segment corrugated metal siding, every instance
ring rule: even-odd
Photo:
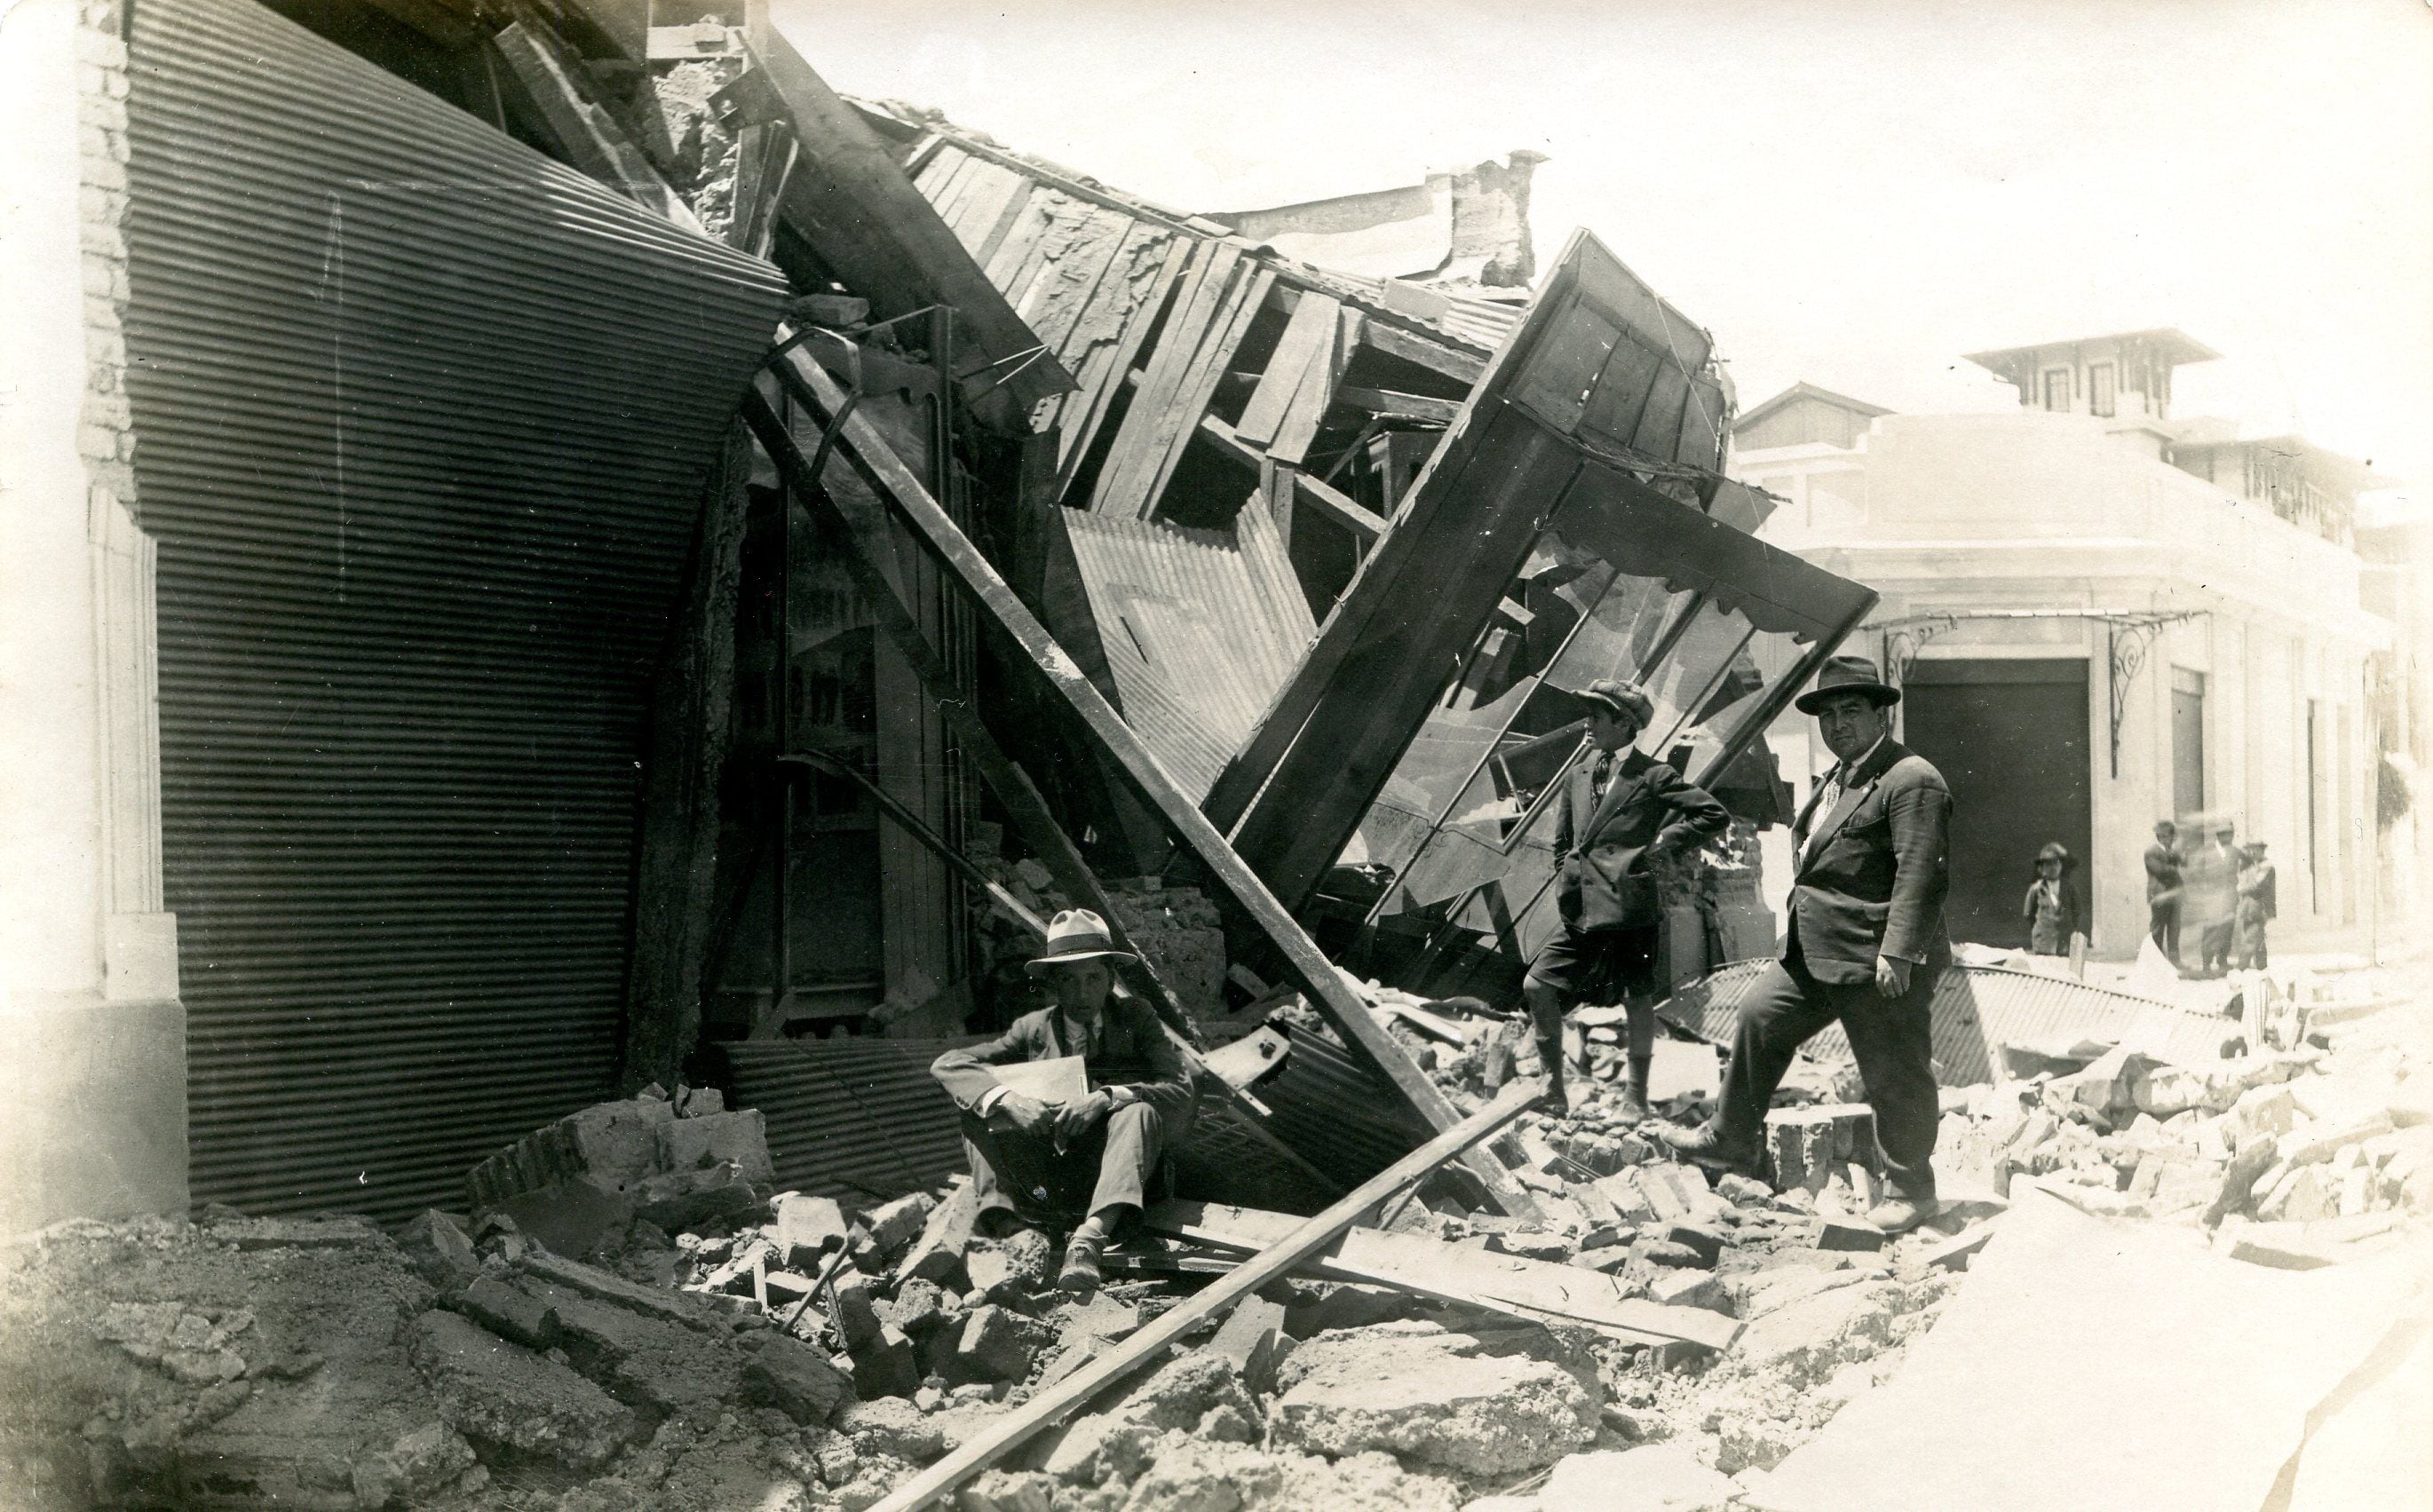
[[[1945,1085],[1963,1086],[1992,1080],[1989,1044],[2030,1045],[2067,1036],[2127,1042],[2173,1063],[2200,1064],[2219,1059],[2221,1038],[2237,1028],[2227,1019],[2186,1011],[2150,999],[2031,972],[1956,964],[1940,975],[1932,1000],[1931,1047]],[[1740,1007],[1770,961],[1761,959],[1730,963],[1678,990],[1661,1008],[1663,1015],[1716,1043],[1730,1044]],[[1810,1051],[1827,1057],[1847,1056],[1847,1040],[1836,1024],[1808,1043]]]
[[[1080,510],[1060,510],[1125,715],[1168,771],[1196,800],[1254,728],[1316,631],[1314,617],[1293,583],[1271,522],[1254,506],[1244,510],[1234,531],[1191,529]]]
[[[1294,1026],[1291,1029],[1292,1048],[1284,1070],[1258,1086],[1253,1093],[1271,1110],[1270,1131],[1322,1171],[1354,1184],[1378,1173],[1434,1135],[1407,1109],[1403,1098],[1343,1046],[1323,1034]]]
[[[143,0],[132,35],[129,373],[143,524],[158,540],[163,855],[167,906],[179,915],[189,1041],[194,1195],[267,1213],[339,1206],[390,1216],[459,1198],[465,1170],[485,1153],[606,1092],[621,1009],[641,730],[648,687],[685,561],[704,468],[772,331],[784,289],[775,270],[667,223],[247,0]]]

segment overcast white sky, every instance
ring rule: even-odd
[[[2433,0],[1659,0],[1584,7],[1449,3],[1066,4],[1009,10],[958,0],[774,0],[778,23],[837,89],[903,98],[1120,187],[1189,210],[1245,209],[1391,184],[1526,146],[1551,155],[1537,175],[1533,224],[1542,264],[1574,224],[1592,229],[1678,306],[1714,331],[1745,408],[1801,378],[1902,410],[1988,408],[2016,400],[1957,353],[2056,337],[2176,324],[2227,358],[2181,371],[2175,413],[2234,415],[2254,434],[2291,428],[2404,479],[2421,501],[2433,484]]]

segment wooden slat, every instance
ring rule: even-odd
[[[1336,331],[1315,355],[1269,449],[1271,455],[1298,466],[1303,462],[1325,416],[1335,403],[1336,384],[1345,366],[1360,319],[1356,311],[1336,305],[1335,312]],[[1304,296],[1304,303],[1319,302],[1322,296]]]
[[[1629,1343],[1685,1341],[1721,1351],[1737,1339],[1742,1324],[1704,1308],[1674,1306],[1627,1296],[1619,1281],[1602,1272],[1455,1245],[1424,1235],[1354,1227],[1303,1263],[1302,1272],[1325,1280],[1382,1285],[1536,1321],[1554,1319],[1581,1323]],[[1255,1251],[1273,1245],[1305,1221],[1297,1215],[1201,1202],[1167,1200],[1146,1209],[1142,1222],[1150,1232],[1227,1249]]]
[[[1282,1239],[1052,1386],[1041,1390],[1021,1407],[980,1429],[952,1453],[900,1486],[870,1512],[910,1512],[936,1504],[1027,1439],[1081,1408],[1108,1387],[1153,1363],[1182,1336],[1291,1270],[1353,1226],[1370,1206],[1382,1202],[1510,1123],[1523,1112],[1533,1087],[1522,1084],[1396,1164]]]
[[[1090,450],[1123,380],[1182,275],[1191,247],[1186,239],[1166,232],[1165,256],[1148,289],[1122,322],[1116,341],[1092,351],[1088,366],[1092,376],[1086,404],[1077,396],[1064,406],[1065,415],[1078,416],[1064,425],[1061,435],[1056,491],[1061,500],[1070,491],[1074,473]],[[1106,299],[1110,304],[1131,298],[1129,278],[1116,278],[1117,269],[1112,269],[1092,302]]]
[[[977,602],[978,609],[1023,650],[1058,699],[1080,719],[1100,751],[1285,960],[1294,984],[1361,1059],[1379,1071],[1431,1128],[1451,1129],[1459,1116],[1443,1094],[1373,1016],[1310,937],[1165,772],[1157,759],[973,543],[896,456],[868,416],[848,410],[842,387],[813,361],[791,351],[773,368],[790,395],[825,424],[843,415],[842,453]],[[1536,1216],[1536,1204],[1491,1155],[1472,1150],[1461,1162],[1498,1207],[1515,1216]]]
[[[1461,407],[1460,401],[1387,390],[1345,385],[1338,388],[1336,397],[1341,401],[1386,418],[1426,421],[1448,425],[1458,416]]]
[[[969,157],[952,144],[942,142],[935,155],[924,165],[919,168],[914,182],[934,206],[939,195],[962,165],[970,161]]]
[[[1165,489],[1196,431],[1196,420],[1208,412],[1218,381],[1258,314],[1262,296],[1274,278],[1272,271],[1261,265],[1237,281],[1228,309],[1222,313],[1176,400],[1170,405],[1160,433],[1164,438],[1162,458],[1135,510],[1140,518],[1152,518]]]
[[[1233,429],[1243,441],[1265,449],[1271,443],[1313,364],[1332,348],[1336,332],[1336,306],[1333,300],[1304,296],[1287,318],[1287,324],[1251,398]]]
[[[1160,458],[1154,452],[1162,419],[1182,383],[1218,310],[1241,258],[1237,249],[1228,245],[1201,243],[1193,246],[1191,266],[1160,331],[1140,385],[1134,392],[1091,495],[1090,507],[1129,515]]]
[[[1422,365],[1466,384],[1476,382],[1487,369],[1486,358],[1416,333],[1388,321],[1372,317],[1366,322],[1360,339],[1379,351]]]

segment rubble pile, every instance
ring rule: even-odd
[[[1225,1013],[1224,984],[1228,963],[1220,917],[1213,902],[1199,889],[1167,884],[1162,877],[1145,876],[1109,880],[1105,888],[1114,919],[1195,1020],[1203,1022]],[[1010,861],[1000,854],[996,825],[981,825],[971,849],[987,876],[1043,919],[1079,904],[1054,884],[1048,867],[1032,857]],[[975,896],[973,914],[994,973],[1012,974],[1038,953],[1038,936],[1029,926],[983,896]]]

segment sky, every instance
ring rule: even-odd
[[[955,0],[773,0],[775,20],[835,88],[906,100],[1118,187],[1187,211],[1241,210],[1418,181],[1426,171],[1539,150],[1531,219],[1542,268],[1575,225],[1591,229],[1675,304],[1712,330],[1745,409],[1801,379],[1902,411],[2008,408],[2016,395],[1957,354],[2046,339],[2175,325],[2226,356],[2178,373],[2174,414],[2232,416],[2253,435],[2296,431],[2391,475],[2421,501],[2433,494],[2433,0],[1874,0],[1828,6],[1781,0],[1646,0],[1585,7],[1453,3],[1077,3],[1008,9]]]

